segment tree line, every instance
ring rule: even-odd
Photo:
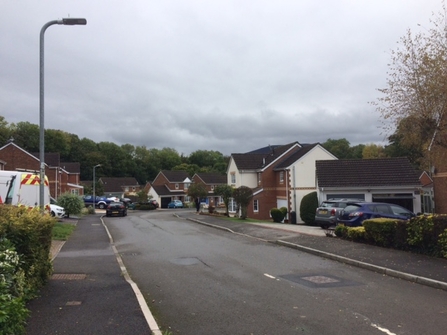
[[[229,158],[218,151],[208,150],[197,150],[187,156],[180,154],[173,148],[167,148],[159,149],[129,144],[118,145],[111,142],[101,142],[97,143],[87,138],[80,139],[77,135],[60,130],[50,129],[45,129],[45,148],[47,153],[59,153],[61,162],[79,162],[81,167],[81,180],[92,180],[93,166],[101,163],[101,168],[95,169],[96,177],[135,177],[140,184],[144,184],[148,181],[152,181],[161,170],[186,170],[191,177],[196,173],[211,172],[225,174]],[[386,157],[395,157],[405,155],[419,157],[407,149],[401,149],[397,140],[384,147],[373,144],[361,144],[353,146],[345,139],[329,139],[321,145],[339,159],[362,159]],[[31,153],[39,153],[39,126],[28,122],[8,123],[3,116],[0,116],[0,146],[6,145],[11,138],[18,146]]]

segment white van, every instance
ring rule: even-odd
[[[19,206],[35,207],[39,206],[40,184],[40,174],[31,172],[13,171],[0,170],[0,204],[9,204]],[[44,200],[45,208],[50,212],[50,196],[48,179],[45,175],[44,194]]]

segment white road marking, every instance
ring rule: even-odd
[[[273,276],[265,273],[264,276],[265,276],[272,279],[276,279],[277,278]]]
[[[379,326],[379,325],[372,323],[371,322],[371,326],[383,332],[388,335],[395,335],[397,334],[393,333],[387,329]]]

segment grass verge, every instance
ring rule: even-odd
[[[68,224],[64,223],[65,224],[60,223],[56,223],[53,228],[52,233],[52,239],[55,240],[61,240],[66,241],[67,239],[71,234],[74,230],[76,226],[72,224]]]

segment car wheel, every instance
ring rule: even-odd
[[[53,210],[51,213],[52,218],[53,217],[55,217],[55,214]]]
[[[105,207],[105,205],[101,203],[100,205],[99,203],[99,208],[102,209],[106,208]]]

